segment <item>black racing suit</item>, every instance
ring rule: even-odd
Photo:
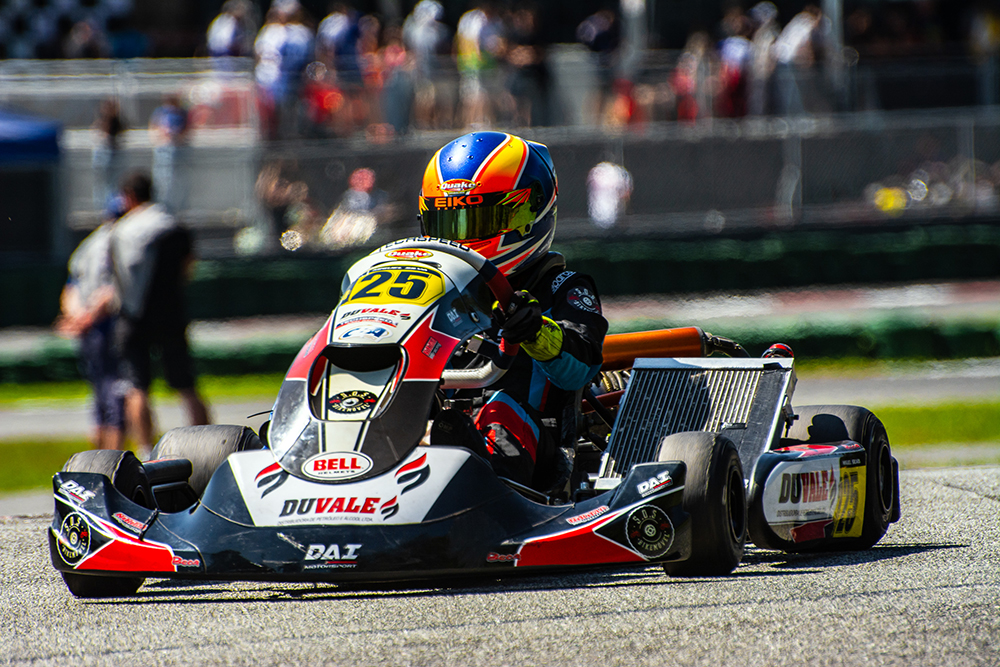
[[[538,300],[543,315],[555,321],[563,331],[562,346],[557,356],[547,361],[534,360],[522,347],[508,372],[494,385],[487,390],[487,402],[477,416],[476,425],[485,437],[492,464],[497,473],[520,483],[542,489],[547,488],[552,480],[551,470],[544,470],[546,463],[553,461],[557,447],[571,445],[576,436],[575,417],[581,391],[601,369],[603,341],[608,329],[593,280],[587,275],[567,270],[562,255],[550,253],[525,275],[511,278],[514,290],[526,290]],[[499,341],[499,331],[495,324],[490,334]]]

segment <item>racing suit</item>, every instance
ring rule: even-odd
[[[554,462],[558,447],[571,445],[576,437],[575,417],[581,391],[599,371],[602,363],[602,345],[609,325],[602,314],[596,287],[589,276],[567,270],[561,254],[550,253],[531,271],[510,281],[514,290],[526,290],[537,300],[543,316],[551,321],[544,326],[555,334],[552,345],[524,343],[510,369],[487,393],[487,401],[476,417],[476,425],[485,438],[491,463],[498,474],[534,488],[546,489],[552,479],[552,471],[545,468]],[[495,324],[490,334],[498,341],[502,328]]]

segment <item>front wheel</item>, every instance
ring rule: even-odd
[[[151,453],[151,460],[177,458],[188,459],[192,465],[192,471],[188,482],[196,498],[201,496],[217,468],[233,453],[240,451],[262,449],[263,445],[257,435],[248,427],[236,425],[204,425],[173,428],[163,435]]]
[[[668,575],[675,576],[718,576],[730,574],[742,560],[746,540],[747,508],[742,465],[734,442],[719,434],[707,432],[685,432],[667,436],[661,443],[658,455],[658,461],[681,461],[685,463],[686,471],[683,493],[682,508],[690,514],[691,530],[691,555],[689,559],[663,565]]]
[[[63,467],[62,472],[85,472],[102,474],[110,479],[114,488],[131,501],[149,509],[155,509],[155,503],[143,466],[131,451],[111,450],[89,450],[73,455]],[[104,598],[129,596],[135,594],[144,581],[142,577],[101,576],[74,572],[63,572],[62,576],[68,588],[73,595],[80,598]]]

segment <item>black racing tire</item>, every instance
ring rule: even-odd
[[[134,502],[148,509],[155,509],[155,504],[148,480],[140,462],[131,451],[105,450],[87,450],[73,455],[63,467],[62,472],[87,472],[103,474],[110,479],[115,489]],[[143,577],[125,577],[92,575],[75,572],[63,572],[62,576],[68,588],[73,595],[80,598],[96,598],[127,597],[135,594],[144,581]]]
[[[795,408],[798,417],[781,440],[780,446],[824,444],[850,440],[862,445],[866,453],[865,505],[861,537],[834,541],[834,547],[846,550],[869,549],[884,536],[890,524],[900,517],[898,478],[898,465],[892,456],[887,432],[881,421],[869,409],[848,405],[814,405]]]
[[[686,471],[683,493],[682,508],[690,514],[691,536],[691,556],[687,560],[667,563],[663,566],[669,576],[721,576],[731,573],[742,560],[747,534],[747,506],[742,466],[737,449],[733,442],[720,434],[708,432],[685,432],[667,436],[660,444],[658,461],[681,461],[685,463]]]
[[[196,496],[200,498],[215,471],[233,452],[262,449],[263,445],[257,435],[249,427],[236,425],[204,425],[200,426],[179,427],[167,431],[152,450],[150,460],[181,458],[189,460],[192,465],[192,472],[188,482]]]

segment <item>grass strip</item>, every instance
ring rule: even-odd
[[[203,376],[199,378],[198,385],[199,391],[211,402],[217,400],[267,398],[272,399],[276,396],[283,378],[283,374],[259,374],[238,376]],[[82,380],[77,381],[22,383],[0,383],[0,407],[16,408],[19,403],[39,401],[84,400],[89,399],[91,392],[90,386]],[[152,397],[162,399],[176,395],[162,379],[156,378],[151,388]]]
[[[885,425],[892,447],[904,446],[908,447],[952,443],[978,443],[991,442],[1000,443],[1000,402],[987,402],[973,403],[946,403],[927,406],[900,406],[879,408],[876,413]]]
[[[40,490],[51,487],[52,475],[59,470],[73,454],[91,448],[91,444],[85,439],[14,441],[0,443],[0,451],[3,455],[4,465],[0,471],[0,493],[8,493],[31,490]]]

